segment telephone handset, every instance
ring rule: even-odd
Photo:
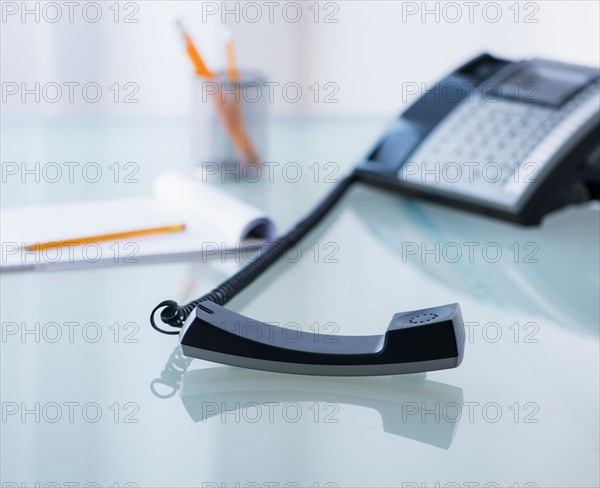
[[[362,181],[445,204],[526,225],[537,225],[548,212],[568,205],[600,198],[600,70],[539,59],[520,62],[511,62],[483,54],[464,65],[432,87],[401,115],[375,145],[357,170]]]
[[[331,210],[354,183],[369,183],[527,225],[538,224],[543,216],[555,208],[600,197],[599,70],[540,60],[514,63],[483,55],[461,67],[424,95],[398,118],[351,174],[340,181],[318,206],[286,234],[263,246],[258,255],[243,268],[209,293],[183,306],[171,300],[161,302],[151,313],[151,324],[156,330],[168,334],[178,334],[184,355],[242,367],[290,373],[321,375],[385,375],[419,372],[458,367],[462,362],[465,344],[462,315],[458,303],[394,314],[385,334],[369,336],[337,336],[332,344],[319,334],[303,333],[291,339],[286,330],[230,311],[223,306],[302,240]],[[161,329],[153,318],[160,309],[160,320],[175,329]]]
[[[216,362],[255,369],[300,374],[339,376],[393,375],[445,369],[457,367],[461,363],[464,347],[464,334],[462,317],[458,304],[435,307],[417,311],[396,313],[392,318],[386,332],[382,335],[360,336],[332,336],[295,331],[291,335],[288,329],[251,319],[208,301],[200,303],[181,330],[180,339],[182,350],[185,355]]]

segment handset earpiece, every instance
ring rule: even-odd
[[[457,367],[462,362],[464,347],[464,330],[459,304],[453,304],[394,314],[385,334],[366,336],[330,336],[293,330],[255,320],[234,312],[209,301],[203,301],[191,314],[180,332],[180,341],[185,355],[220,363],[260,370],[298,374],[343,376],[392,375],[445,369]]]

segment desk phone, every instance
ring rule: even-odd
[[[518,62],[511,62],[483,54],[467,63],[430,88],[397,119],[375,145],[356,170],[363,181],[426,199],[526,225],[536,225],[550,211],[572,204],[600,198],[600,99],[599,70],[540,59]]]
[[[460,68],[425,93],[397,119],[350,175],[341,180],[315,208],[289,231],[265,246],[251,262],[210,292],[184,305],[169,299],[159,303],[151,313],[150,322],[155,329],[166,334],[178,334],[184,355],[242,367],[297,374],[347,376],[404,374],[459,367],[463,359],[465,346],[464,322],[459,304],[455,303],[393,314],[385,332],[379,335],[339,336],[330,344],[322,335],[302,332],[293,342],[287,338],[285,329],[228,310],[223,306],[244,289],[318,225],[355,183],[369,183],[527,225],[537,224],[548,212],[566,205],[600,198],[599,70],[542,60],[510,62],[483,54]],[[162,329],[153,316],[160,310],[160,321],[172,329]]]

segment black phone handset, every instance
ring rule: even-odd
[[[321,335],[302,332],[291,339],[287,329],[255,320],[230,311],[223,306],[251,283],[296,244],[323,219],[358,178],[355,172],[339,182],[333,190],[311,213],[288,232],[273,242],[265,244],[255,258],[239,271],[209,293],[183,306],[171,300],[163,301],[152,311],[150,319],[153,328],[165,334],[178,334],[185,355],[231,365],[262,370],[300,374],[348,376],[389,375],[437,370],[457,367],[462,361],[465,342],[464,326],[459,305],[453,304],[394,314],[385,334],[372,336],[335,336],[332,341]],[[160,328],[153,317],[160,310],[160,320],[175,329],[169,330]]]

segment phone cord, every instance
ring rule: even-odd
[[[223,306],[249,285],[290,249],[301,241],[332,209],[353,183],[359,179],[354,172],[338,182],[332,191],[315,207],[311,213],[298,223],[289,231],[274,241],[264,244],[257,255],[243,268],[207,294],[182,306],[172,300],[165,300],[158,304],[153,310],[150,317],[150,321],[153,328],[161,333],[174,335],[179,333],[179,330],[166,330],[157,326],[154,319],[155,312],[162,308],[159,319],[165,324],[175,328],[181,328],[187,318],[199,303],[207,300]]]

